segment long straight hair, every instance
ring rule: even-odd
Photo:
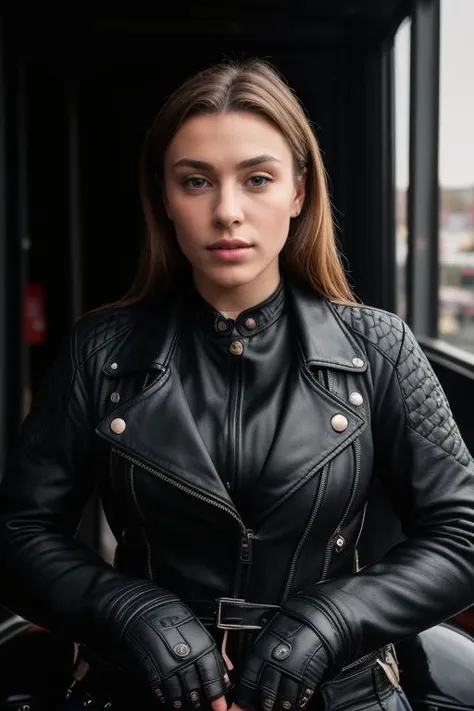
[[[304,109],[286,82],[270,64],[257,58],[240,63],[228,62],[216,65],[197,74],[186,81],[167,99],[148,131],[143,144],[140,161],[140,194],[147,230],[145,243],[140,256],[137,273],[127,293],[115,305],[131,305],[164,291],[174,284],[179,276],[189,272],[189,266],[179,248],[173,226],[166,213],[163,198],[163,168],[165,151],[176,132],[185,121],[197,115],[236,112],[246,112],[265,118],[280,130],[291,148],[296,176],[305,172],[306,194],[300,215],[292,220],[287,241],[280,255],[282,266],[329,300],[346,303],[356,303],[347,280],[336,244],[333,221],[325,171],[319,147]]]

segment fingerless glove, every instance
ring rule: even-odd
[[[128,669],[143,679],[158,700],[180,709],[185,702],[196,708],[200,706],[203,700],[212,701],[224,695],[231,685],[224,662],[216,647],[214,639],[186,605],[174,595],[159,588],[149,581],[136,583],[109,594],[99,601],[95,607],[95,620],[99,632]]]

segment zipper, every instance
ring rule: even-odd
[[[236,358],[234,381],[234,391],[231,403],[229,417],[229,478],[231,491],[236,491],[238,487],[239,461],[239,449],[240,445],[238,421],[241,402],[242,364],[242,358]],[[248,580],[248,575],[252,558],[252,542],[254,534],[252,530],[247,529],[242,521],[242,526],[239,550],[239,555],[237,563],[237,570],[234,582],[233,593],[234,597],[239,598],[244,597],[244,591],[247,586]],[[241,520],[239,516],[239,524]]]
[[[359,558],[358,546],[362,533],[365,522],[366,515],[367,511],[368,503],[367,501],[364,506],[361,523],[359,529],[354,548],[354,555],[353,568],[354,572],[358,573],[360,569]]]
[[[113,475],[113,450],[111,450],[109,454],[108,461],[108,475],[112,491],[112,492],[117,499],[119,496],[114,476]]]
[[[241,537],[240,557],[240,561],[244,564],[250,564],[252,561],[252,540],[254,536],[253,530],[247,529],[246,534]]]
[[[154,580],[154,573],[152,561],[151,546],[146,532],[145,521],[136,493],[135,486],[135,464],[131,462],[130,469],[130,487],[134,503],[142,525],[142,532],[147,549],[147,568],[149,580]]]
[[[242,520],[236,511],[232,507],[217,501],[205,495],[195,491],[195,490],[175,480],[159,469],[153,468],[135,457],[113,447],[112,451],[116,454],[126,459],[133,464],[141,468],[165,482],[186,493],[193,496],[199,500],[210,504],[228,513],[238,522],[241,529],[245,535],[246,529]]]
[[[355,455],[355,475],[350,498],[342,517],[336,529],[330,539],[327,545],[323,570],[320,582],[324,581],[328,573],[333,553],[334,543],[337,539],[344,525],[354,500],[358,484],[360,473],[360,462],[361,458],[360,451],[360,443],[358,439],[353,442],[353,448]]]
[[[293,557],[284,592],[282,597],[281,604],[285,602],[288,597],[293,584],[297,566],[301,553],[319,510],[326,487],[326,483],[330,466],[328,462],[324,467],[321,475],[321,479],[314,506],[310,518],[300,539]]]
[[[239,447],[239,429],[237,425],[239,411],[241,399],[241,385],[242,361],[239,357],[236,361],[236,367],[234,380],[235,386],[235,391],[231,401],[229,424],[230,435],[229,440],[229,463],[231,488],[235,492],[239,484],[237,483],[239,463],[238,459]]]
[[[255,536],[254,532],[250,529],[246,529],[245,533],[242,533],[240,541],[240,547],[237,573],[235,579],[233,592],[234,598],[244,598],[248,582],[248,575],[252,561],[252,554],[253,540]]]
[[[236,520],[241,530],[241,540],[239,548],[239,552],[238,567],[234,589],[234,595],[238,598],[240,583],[244,565],[250,566],[252,558],[252,544],[251,542],[254,537],[253,531],[247,530],[244,523],[239,515],[232,507],[208,497],[177,481],[172,478],[159,469],[154,468],[134,457],[114,447],[111,450],[116,454],[124,458],[134,465],[139,467],[168,484],[169,484],[181,491],[192,496],[200,501],[210,504],[221,510],[226,512]],[[134,489],[132,489],[132,498],[134,494]]]
[[[331,376],[327,368],[322,371],[322,377],[324,386],[330,393],[331,391],[331,384],[332,386]]]
[[[328,370],[326,370],[327,382],[327,388],[329,392],[333,392],[333,382],[332,373]]]
[[[345,682],[359,675],[363,668],[367,668],[367,662],[377,663],[384,671],[388,679],[393,687],[400,691],[398,665],[391,653],[385,649],[375,652],[369,653],[351,663],[343,668],[337,678],[342,677]],[[353,674],[346,675],[346,672],[358,667],[361,667]]]
[[[344,674],[344,679],[346,679],[345,672],[353,668],[363,664],[365,662],[371,660],[375,661],[379,655],[379,652],[374,652],[367,654],[351,663],[346,666],[344,666],[340,673],[341,675]]]

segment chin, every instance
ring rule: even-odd
[[[264,269],[249,268],[248,266],[232,266],[228,265],[225,269],[213,270],[202,272],[202,276],[209,282],[222,289],[230,289],[244,286],[258,279]]]

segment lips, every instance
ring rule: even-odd
[[[244,241],[239,239],[222,239],[209,246],[208,249],[212,251],[219,250],[231,250],[246,249],[250,247],[251,245]]]

